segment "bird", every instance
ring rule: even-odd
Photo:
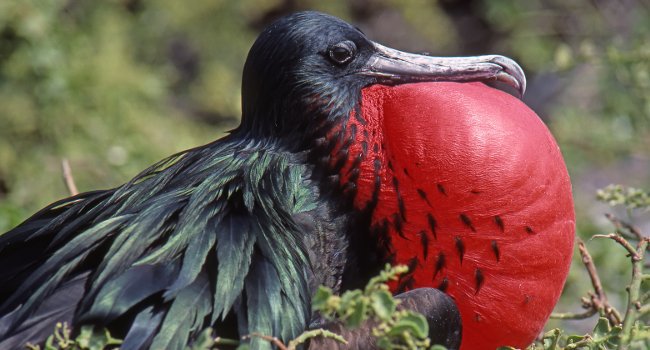
[[[307,10],[279,18],[261,33],[249,51],[242,74],[242,112],[240,125],[223,138],[163,159],[117,188],[87,192],[52,203],[0,238],[0,349],[44,340],[57,322],[69,322],[77,332],[81,326],[103,327],[124,338],[123,349],[184,349],[205,327],[213,327],[221,337],[260,333],[288,341],[315,323],[309,304],[316,287],[322,284],[339,292],[360,286],[387,263],[407,263],[411,270],[392,289],[408,300],[440,300],[451,320],[459,309],[463,324],[461,348],[479,343],[485,329],[466,319],[469,312],[485,310],[470,299],[473,294],[489,307],[481,292],[491,290],[494,273],[489,267],[474,264],[484,256],[476,253],[467,233],[458,232],[445,241],[441,238],[447,225],[444,212],[461,221],[461,228],[482,230],[483,222],[473,216],[477,203],[470,200],[465,213],[455,213],[463,204],[452,184],[471,176],[453,172],[433,156],[425,159],[424,169],[440,171],[446,175],[424,179],[412,168],[396,168],[419,159],[408,152],[415,145],[426,151],[439,144],[399,132],[420,129],[431,120],[418,116],[418,107],[447,101],[442,97],[433,101],[429,92],[449,85],[469,89],[472,82],[500,81],[520,95],[525,92],[525,75],[517,63],[505,56],[437,57],[402,52],[371,41],[361,30],[335,17]],[[506,243],[514,239],[507,237],[480,249],[502,257],[504,268],[512,268]],[[403,121],[404,128],[386,126],[379,120],[392,108],[398,113],[414,113],[413,121]],[[472,268],[472,282],[463,295],[455,277],[465,268]],[[437,210],[431,187],[440,195],[456,198],[453,206],[441,204]],[[508,230],[516,215],[501,214],[495,225]],[[251,349],[269,349],[271,345],[263,339],[251,338]],[[424,234],[418,220],[409,221],[419,210],[429,225]],[[456,267],[451,255],[462,250],[466,264]],[[548,228],[523,223],[524,227],[540,233]],[[512,340],[514,344],[530,337],[530,329]],[[455,330],[443,325],[444,332],[460,336],[460,323]],[[487,101],[496,92],[472,92]],[[525,284],[523,265],[513,278]],[[399,111],[400,103],[412,103],[409,108]],[[501,321],[486,315],[484,322]],[[506,278],[505,289],[514,284]],[[430,102],[415,101],[413,95]]]

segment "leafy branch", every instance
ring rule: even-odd
[[[340,296],[336,295],[328,288],[320,287],[313,300],[313,308],[328,320],[337,320],[349,328],[359,327],[363,322],[369,320],[375,324],[372,330],[372,334],[376,339],[377,348],[389,350],[445,349],[436,345],[432,346],[428,334],[429,329],[427,321],[421,314],[407,310],[397,310],[399,301],[394,299],[386,283],[391,280],[396,280],[399,275],[408,271],[408,267],[401,265],[393,267],[387,265],[379,275],[371,279],[363,290],[355,290],[347,291]]]
[[[29,343],[25,346],[28,350],[93,350],[116,349],[123,341],[112,337],[108,330],[104,330],[99,332],[88,326],[82,327],[78,336],[71,339],[72,329],[65,323],[56,323],[54,332],[46,340],[43,347]]]
[[[595,265],[583,241],[578,240],[578,247],[584,265],[590,277],[594,291],[582,299],[582,305],[585,311],[581,313],[569,313],[553,314],[552,318],[577,320],[587,318],[597,313],[601,316],[591,334],[566,336],[560,329],[554,329],[544,334],[540,343],[531,345],[529,349],[559,350],[570,349],[646,349],[650,347],[650,328],[645,321],[650,312],[650,292],[644,282],[650,281],[650,275],[644,272],[646,256],[650,242],[650,237],[643,234],[639,228],[611,214],[605,215],[615,228],[615,232],[604,235],[596,235],[592,238],[605,238],[613,240],[625,250],[632,266],[631,281],[626,287],[627,295],[627,302],[624,316],[611,305],[602,287],[602,283]],[[611,185],[597,192],[597,198],[611,206],[624,205],[630,217],[634,210],[650,208],[650,196],[643,190],[617,185]]]
[[[605,202],[611,206],[623,205],[629,210],[641,208],[648,210],[650,207],[650,195],[644,190],[632,187],[627,187],[617,184],[611,184],[606,187],[597,191],[597,199],[600,201]]]

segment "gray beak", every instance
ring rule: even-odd
[[[379,84],[393,85],[412,82],[439,81],[465,82],[482,81],[499,81],[511,86],[518,91],[520,98],[524,94],[526,87],[526,80],[524,72],[516,62],[506,57],[497,55],[491,55],[467,57],[435,57],[408,53],[393,49],[374,43],[376,52],[369,60],[360,74],[374,77]]]

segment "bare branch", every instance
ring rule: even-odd
[[[624,234],[624,230],[626,230],[633,235],[636,240],[642,240],[644,237],[640,230],[633,225],[625,221],[624,221],[609,213],[604,214],[608,220],[614,225],[618,233]]]
[[[237,346],[241,343],[237,340],[219,337],[215,337],[217,338],[214,338],[214,343],[217,345],[236,346]]]
[[[70,195],[70,196],[74,196],[78,194],[79,192],[76,186],[72,173],[70,165],[68,160],[64,158],[61,163],[62,166],[63,176],[64,181]]]
[[[579,239],[578,244],[579,251],[584,265],[587,270],[593,286],[596,297],[598,300],[602,300],[606,299],[605,293],[597,271],[592,258],[587,249],[584,242]]]
[[[622,319],[620,313],[610,304],[602,286],[598,273],[592,258],[587,249],[584,242],[578,238],[578,248],[584,265],[591,280],[594,291],[594,293],[589,293],[589,298],[583,298],[583,306],[587,311],[580,313],[560,313],[551,315],[552,318],[561,319],[571,319],[575,320],[587,318],[597,313],[599,313],[607,317],[611,324],[616,325],[620,324]]]
[[[629,255],[633,260],[634,261],[636,261],[640,258],[637,254],[637,250],[623,237],[620,234],[616,233],[610,233],[612,234],[604,235],[594,235],[593,238],[607,238],[611,239],[615,241],[625,248],[628,251]]]
[[[583,312],[579,313],[573,313],[569,312],[565,313],[552,313],[550,317],[551,318],[556,319],[575,320],[579,320],[588,318],[592,316],[598,312],[599,311],[595,308],[591,307],[590,308]]]

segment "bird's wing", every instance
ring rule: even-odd
[[[0,238],[0,266],[13,265],[9,272],[0,271],[0,287],[5,296],[0,303],[0,322],[0,344],[33,317],[52,312],[43,308],[60,288],[84,274],[82,299],[69,300],[75,325],[121,326],[126,338],[123,348],[152,348],[181,349],[205,327],[221,322],[229,315],[235,315],[239,334],[254,332],[290,339],[305,329],[309,313],[308,260],[303,243],[303,234],[293,218],[314,208],[314,195],[306,185],[308,169],[292,161],[291,156],[254,145],[214,143],[173,157],[149,169],[124,186],[113,190],[84,195],[50,206]],[[271,348],[266,342],[253,339],[252,348]]]

